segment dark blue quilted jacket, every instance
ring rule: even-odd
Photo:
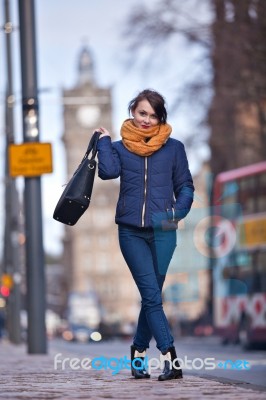
[[[176,229],[178,221],[186,216],[192,206],[194,188],[192,178],[188,166],[187,158],[183,144],[178,140],[171,138],[157,151],[150,156],[146,157],[137,155],[127,150],[124,146],[121,140],[111,143],[110,137],[104,137],[98,141],[98,174],[100,178],[104,180],[116,178],[120,176],[120,191],[116,211],[115,222],[118,224],[125,224],[137,227],[149,227],[167,229]]]

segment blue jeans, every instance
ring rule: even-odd
[[[164,354],[169,348],[173,346],[174,339],[171,334],[167,319],[163,310],[161,293],[168,267],[176,246],[176,230],[167,231],[155,230],[151,228],[136,228],[123,225],[119,225],[119,240],[121,251],[135,281],[141,296],[141,306],[136,333],[134,337],[133,344],[140,352],[148,348],[152,335],[155,338],[157,347]]]

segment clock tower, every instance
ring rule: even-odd
[[[63,257],[68,276],[69,298],[78,298],[79,310],[68,310],[78,316],[77,323],[86,323],[94,328],[100,322],[110,329],[115,326],[121,331],[136,321],[139,307],[139,296],[127,267],[123,259],[119,248],[117,234],[117,227],[114,221],[116,204],[119,190],[118,182],[114,180],[103,181],[96,176],[89,209],[85,213],[74,227],[65,226],[64,247],[64,253]],[[70,179],[80,162],[86,150],[93,131],[103,125],[111,134],[112,130],[112,104],[111,89],[99,87],[96,83],[94,75],[94,63],[90,50],[85,46],[81,51],[78,62],[78,79],[74,88],[63,91],[64,117],[64,129],[63,140],[65,145],[67,165],[67,181]],[[81,298],[87,299],[94,298],[93,309],[87,310],[87,306],[82,307]]]

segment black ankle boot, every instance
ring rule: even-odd
[[[134,361],[134,365],[139,368],[140,367],[143,365],[144,361],[144,357],[135,357],[134,355],[136,350],[135,346],[131,345],[131,372],[133,377],[134,375],[135,379],[141,379],[150,378],[150,374],[146,371],[144,367],[140,369],[134,368],[134,366],[132,364],[133,360],[137,358],[141,359],[143,361],[138,360]]]
[[[163,381],[175,379],[179,379],[183,378],[182,371],[178,362],[179,361],[175,361],[171,369],[171,367],[170,362],[166,360],[164,362],[164,367],[163,372],[158,378],[159,381]],[[172,362],[177,358],[176,353],[176,351],[174,347],[170,347],[165,354],[169,353],[170,351],[171,356],[171,360]]]

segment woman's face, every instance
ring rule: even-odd
[[[159,120],[154,110],[151,106],[148,100],[144,99],[144,100],[139,101],[135,110],[132,110],[133,122],[137,128],[143,129],[147,129],[151,127],[155,126],[159,124]]]

